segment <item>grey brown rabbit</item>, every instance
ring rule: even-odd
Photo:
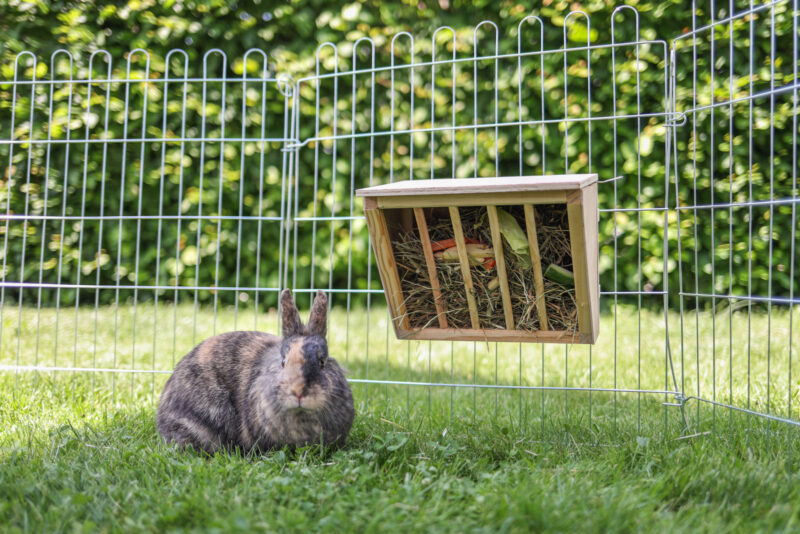
[[[157,413],[157,428],[165,442],[210,453],[224,448],[248,451],[255,449],[263,451],[284,446],[299,446],[318,443],[342,444],[349,433],[354,417],[353,398],[342,368],[328,354],[326,339],[327,297],[319,291],[313,304],[307,326],[302,324],[290,291],[285,289],[281,295],[282,319],[282,338],[261,332],[233,332],[215,336],[199,344],[179,362],[162,392]]]

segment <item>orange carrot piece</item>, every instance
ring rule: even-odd
[[[450,238],[442,240],[439,241],[431,242],[432,251],[435,252],[442,251],[456,246],[455,238]],[[470,238],[465,238],[465,244],[481,244],[478,240]]]

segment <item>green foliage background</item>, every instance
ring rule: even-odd
[[[462,2],[458,0],[354,2],[303,0],[282,3],[205,1],[27,2],[0,0],[0,139],[114,139],[111,143],[0,144],[0,201],[17,215],[143,215],[140,219],[10,221],[3,227],[5,280],[85,285],[89,288],[22,292],[24,301],[45,304],[182,297],[224,304],[275,303],[275,292],[193,290],[200,286],[261,288],[285,285],[367,289],[380,287],[369,253],[359,205],[350,202],[351,190],[364,185],[411,177],[482,176],[594,171],[602,178],[624,177],[600,186],[601,282],[604,291],[644,292],[664,289],[664,207],[723,206],[668,211],[669,287],[674,293],[682,273],[686,293],[791,296],[795,286],[797,88],[754,100],[747,95],[797,85],[796,30],[790,1],[715,30],[676,42],[676,111],[691,110],[672,147],[669,191],[665,190],[666,152],[665,45],[658,43],[572,52],[514,58],[457,64],[454,84],[450,65],[415,69],[413,85],[407,69],[344,77],[302,80],[312,74],[352,69],[353,43],[367,36],[375,43],[375,65],[390,65],[394,33],[406,31],[419,37],[413,49],[416,61],[473,55],[473,26],[483,20],[496,21],[499,53],[517,51],[518,24],[531,13],[543,19],[545,49],[611,42],[612,1],[544,1],[535,6],[509,1]],[[240,82],[242,76],[289,75],[298,81],[296,139],[442,126],[540,119],[543,104],[548,125],[414,134],[306,143],[295,152],[283,152],[279,140],[290,116],[279,82]],[[641,40],[668,42],[693,28],[687,1],[627,1],[638,10]],[[288,210],[281,199],[291,199],[297,217],[354,216],[354,220],[296,223],[286,281],[280,273],[280,216]],[[168,69],[172,83],[63,83],[65,79],[125,78],[128,68],[132,79],[161,78]],[[615,18],[617,43],[635,38],[633,13],[626,9]],[[696,26],[727,17],[726,7],[697,9]],[[483,24],[478,32],[480,54],[494,54],[492,27]],[[394,40],[394,62],[409,63],[412,51],[406,36]],[[525,25],[522,50],[538,50],[538,26]],[[127,137],[195,139],[182,142],[119,142]],[[370,65],[369,47],[362,41],[356,57],[360,69]],[[238,83],[182,81],[183,77],[240,78]],[[562,26],[571,8],[586,11],[592,22],[573,14],[563,35]],[[7,81],[34,77],[54,84],[12,85]],[[780,205],[740,206],[740,202],[786,199]],[[150,290],[92,288],[116,284],[155,287]],[[559,118],[585,119],[590,116],[628,118],[560,123]],[[321,42],[339,43],[337,58],[328,47],[316,52]],[[446,25],[455,30],[438,32],[435,44],[429,39],[435,28]],[[16,300],[20,291],[4,289],[4,298]],[[709,299],[689,299],[689,305],[710,305]],[[292,156],[293,181],[284,180]],[[750,2],[736,2],[736,10],[746,9]],[[198,137],[228,139],[201,143]],[[187,291],[163,289],[176,283]]]

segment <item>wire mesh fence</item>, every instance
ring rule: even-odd
[[[798,389],[792,378],[792,362],[796,355],[796,286],[798,82],[798,11],[796,2],[770,2],[756,5],[752,2],[735,11],[733,2],[723,10],[710,10],[705,18],[693,17],[691,29],[673,41],[673,97],[677,111],[688,120],[684,127],[674,129],[677,246],[680,254],[681,368],[681,390],[700,402],[692,409],[697,419],[708,403],[712,428],[717,428],[720,418],[732,427],[735,409],[796,422],[799,415],[792,401]]]
[[[422,41],[404,31],[388,39],[319,45],[312,74],[294,79],[276,72],[266,53],[255,49],[237,59],[213,49],[194,62],[180,49],[161,58],[139,49],[120,59],[100,51],[79,59],[59,50],[47,61],[22,53],[0,85],[0,157],[3,162],[2,279],[0,286],[0,369],[17,387],[40,382],[91,397],[91,403],[153,401],[177,360],[203,338],[231,329],[277,330],[277,290],[291,286],[301,307],[319,287],[330,293],[330,352],[348,368],[358,404],[400,424],[498,421],[520,430],[568,432],[592,443],[625,435],[679,435],[730,424],[738,412],[797,425],[796,379],[791,378],[795,336],[798,57],[796,1],[782,0],[756,6],[742,2],[693,7],[685,33],[668,41],[640,33],[638,12],[625,5],[599,26],[580,10],[564,15],[560,28],[531,15],[511,29],[486,21],[467,31],[443,27]],[[354,199],[355,188],[392,181],[588,172],[599,173],[601,306],[601,335],[596,346],[397,341],[392,334],[361,208]]]

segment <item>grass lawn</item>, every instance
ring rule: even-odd
[[[796,428],[691,399],[682,410],[661,404],[674,401],[672,395],[468,387],[478,385],[674,390],[672,374],[665,360],[664,314],[623,307],[602,319],[600,340],[593,348],[507,344],[397,342],[387,327],[385,310],[333,312],[329,326],[331,354],[350,369],[358,414],[347,446],[336,451],[304,450],[249,457],[223,454],[207,459],[162,446],[155,429],[154,410],[166,373],[109,373],[102,369],[166,371],[198,340],[234,328],[276,330],[275,314],[208,310],[143,304],[119,308],[42,310],[7,305],[3,313],[0,365],[58,368],[97,368],[97,372],[0,370],[0,531],[288,531],[578,531],[601,532],[660,531],[752,532],[800,530],[800,482]],[[771,316],[738,312],[687,314],[682,327],[678,316],[668,316],[675,381],[689,394],[798,420],[797,378],[792,378],[790,365],[797,357],[798,314],[779,309]],[[460,387],[368,384],[363,379],[403,382],[429,382]]]

